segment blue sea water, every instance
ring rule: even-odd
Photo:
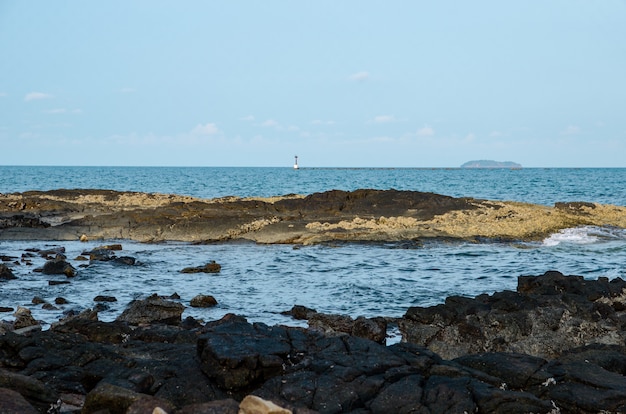
[[[130,301],[154,293],[170,295],[176,292],[187,307],[184,314],[205,320],[217,319],[228,313],[238,313],[253,321],[274,324],[302,325],[281,313],[297,303],[327,313],[338,313],[353,316],[402,316],[409,306],[428,306],[441,303],[450,295],[475,295],[516,288],[518,275],[540,275],[549,270],[591,277],[626,277],[626,231],[618,228],[583,227],[565,230],[536,243],[467,243],[429,242],[419,247],[400,244],[354,244],[303,246],[233,243],[202,245],[179,243],[144,244],[122,240],[123,254],[137,258],[136,266],[122,266],[99,262],[82,268],[77,260],[78,275],[67,284],[49,286],[50,280],[64,280],[65,276],[48,276],[32,271],[45,260],[34,256],[32,265],[16,264],[27,248],[64,247],[70,260],[104,242],[0,241],[0,255],[15,257],[7,263],[19,279],[0,282],[0,307],[29,307],[36,318],[49,325],[68,311],[94,307],[93,298],[98,295],[116,296],[117,300],[99,314],[100,320],[113,320]],[[0,166],[0,193],[67,188],[92,188],[182,194],[206,198],[228,196],[268,196],[294,193],[307,194],[334,189],[352,190],[362,188],[413,190],[463,197],[518,201],[549,205],[559,201],[585,201],[626,206],[626,169],[527,169],[511,170],[421,169],[223,168],[129,167],[34,167]],[[222,265],[222,272],[215,275],[191,275],[179,273],[183,267],[202,265],[213,259]],[[212,294],[219,303],[215,308],[201,309],[188,307],[191,298],[198,294]],[[58,296],[70,302],[47,311],[31,302],[38,295],[52,304]],[[12,313],[4,313],[0,319],[12,320]]]

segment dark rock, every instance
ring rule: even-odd
[[[70,303],[65,298],[61,297],[57,297],[54,302],[58,305],[66,304]]]
[[[131,265],[135,265],[136,261],[137,260],[133,257],[127,256],[122,256],[114,259],[113,258],[114,263],[119,264],[133,266]]]
[[[444,304],[432,307],[410,307],[398,324],[404,340],[428,347],[446,358],[455,358],[463,355],[486,352],[519,352],[543,358],[555,358],[565,351],[591,343],[623,344],[626,339],[626,307],[622,305],[626,282],[619,278],[609,281],[606,277],[588,281],[579,276],[565,276],[558,272],[550,271],[541,276],[523,276],[518,278],[518,292],[497,292],[492,295],[483,294],[475,298],[449,297]]]
[[[198,295],[193,298],[192,298],[190,302],[190,306],[204,308],[216,306],[218,303],[216,299],[213,296],[209,295]]]
[[[221,270],[221,265],[220,265],[214,261],[212,261],[203,266],[193,267],[187,267],[181,270],[181,273],[219,273]]]
[[[0,312],[4,313],[9,312],[13,312],[14,310],[14,308],[10,307],[0,306]]]
[[[59,396],[56,392],[41,381],[25,375],[10,372],[0,368],[0,390],[5,389],[9,389],[18,393],[31,404],[39,409],[47,409],[50,405],[58,401]],[[2,407],[3,398],[0,398],[0,407]],[[11,411],[0,410],[3,414]],[[16,413],[21,413],[21,411],[16,411]]]
[[[111,296],[97,295],[93,300],[96,302],[116,302],[117,300],[115,297]]]
[[[281,327],[269,327],[263,324],[252,324],[236,319],[224,319],[222,323],[207,328],[205,333],[198,338],[197,352],[200,359],[202,370],[222,388],[229,390],[236,390],[249,388],[283,372],[283,363],[291,349],[286,329]]]
[[[106,410],[111,414],[125,414],[130,407],[141,399],[148,397],[128,389],[106,383],[102,383],[87,394],[84,406],[81,412],[87,414]]]
[[[348,316],[316,313],[307,313],[308,319],[309,327],[315,330],[318,330],[328,335],[335,333],[348,334],[372,340],[379,343],[385,343],[386,339],[387,321],[382,318],[371,318],[359,317],[355,320]]]
[[[0,264],[0,279],[5,280],[10,280],[17,279],[17,278],[13,273],[11,269],[6,265],[4,264]]]
[[[185,406],[176,411],[176,414],[239,414],[239,403],[233,399],[224,399],[204,403],[194,404]]]
[[[46,258],[50,256],[55,256],[59,255],[63,256],[66,250],[65,247],[61,246],[49,249],[39,250],[34,249],[31,251],[35,251],[40,257]],[[29,249],[26,250],[29,251]]]
[[[51,286],[66,284],[70,284],[70,281],[65,280],[61,281],[51,280],[49,282],[48,280],[48,285]]]
[[[55,259],[49,260],[44,264],[42,271],[45,274],[64,274],[68,277],[74,277],[76,274],[76,270],[71,264],[66,261],[64,256],[58,254]]]
[[[282,312],[280,312],[284,315],[289,315],[298,320],[306,320],[310,318],[312,314],[318,313],[313,309],[300,305],[294,305],[291,310]]]
[[[46,303],[46,300],[45,300],[39,296],[35,296],[31,301],[32,304],[42,304]]]
[[[11,389],[0,387],[0,412],[6,414],[38,414],[39,412],[18,392]]]
[[[116,320],[121,321],[134,325],[155,323],[176,324],[180,323],[182,314],[184,310],[184,306],[179,303],[162,299],[155,294],[143,300],[133,300]]]
[[[95,249],[88,252],[88,256],[90,261],[108,261],[112,260],[115,256],[110,249]]]
[[[39,326],[39,323],[33,318],[31,313],[29,309],[19,306],[18,307],[14,314],[16,318],[15,319],[13,326],[15,330],[36,326]]]

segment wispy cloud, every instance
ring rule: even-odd
[[[24,98],[24,101],[28,102],[30,101],[48,99],[53,98],[53,96],[52,95],[40,92],[31,92],[27,94],[26,94]]]
[[[378,123],[388,123],[395,122],[396,120],[396,118],[392,115],[378,115],[380,116],[376,116],[369,122]]]
[[[241,116],[240,120],[248,122],[251,122],[255,120],[255,117],[253,115],[250,115],[242,117]]]
[[[352,81],[362,82],[367,80],[371,77],[370,76],[369,72],[365,71],[360,71],[349,75],[348,79]]]
[[[70,109],[62,108],[53,108],[55,109],[51,109],[43,111],[44,113],[51,114],[78,114],[82,113],[82,110],[78,109],[68,110]]]
[[[310,121],[312,125],[334,125],[335,123],[336,122],[331,120],[327,121],[317,119],[317,120]]]
[[[435,132],[435,131],[432,127],[428,126],[425,126],[417,130],[417,136],[424,137],[429,137],[434,136]]]
[[[6,93],[2,92],[0,92],[0,97],[4,97],[8,96]]]
[[[276,121],[272,119],[269,119],[259,124],[263,127],[274,127],[276,128],[280,126],[280,124]]]
[[[578,126],[570,125],[561,131],[561,135],[576,135],[581,133],[582,131],[582,129]]]
[[[203,135],[205,136],[217,134],[219,131],[215,123],[208,123],[204,124],[199,124],[192,130],[192,134],[197,135]]]

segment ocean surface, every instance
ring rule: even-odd
[[[540,275],[551,269],[592,279],[600,277],[626,277],[626,231],[618,228],[581,227],[561,231],[540,242],[526,243],[496,243],[428,242],[421,246],[391,243],[328,244],[315,246],[259,245],[244,242],[204,245],[177,243],[145,244],[122,240],[79,242],[29,241],[0,241],[0,255],[13,258],[5,262],[19,279],[0,282],[0,307],[26,306],[45,327],[70,311],[78,311],[93,307],[95,295],[106,295],[118,298],[98,314],[101,320],[114,320],[131,300],[155,293],[166,296],[177,293],[186,307],[184,315],[208,321],[232,312],[244,316],[250,321],[297,326],[305,323],[280,314],[298,303],[321,312],[360,316],[402,316],[410,306],[431,306],[442,302],[450,295],[469,296],[516,288],[518,275]],[[269,196],[295,193],[307,194],[335,189],[351,190],[363,188],[411,190],[494,200],[510,200],[550,205],[560,201],[585,201],[626,206],[626,169],[497,169],[493,170],[445,169],[239,168],[115,167],[32,167],[0,166],[0,194],[33,190],[88,188],[182,194],[206,198],[229,196]],[[32,271],[46,261],[35,255],[30,266],[19,261],[27,249],[48,249],[64,246],[68,258],[78,270],[78,275],[67,284],[49,285],[49,281],[64,281],[66,276],[50,276]],[[133,266],[97,263],[86,266],[75,258],[85,251],[114,242],[123,244],[121,255],[134,257],[138,262]],[[222,264],[220,274],[181,274],[182,267],[203,265],[212,260]],[[213,295],[219,303],[215,308],[203,309],[189,307],[189,301],[197,294]],[[37,295],[56,307],[49,311],[31,301]],[[12,312],[0,313],[0,320],[13,320]],[[69,303],[56,305],[56,298],[65,298]]]

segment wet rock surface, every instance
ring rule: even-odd
[[[486,238],[536,240],[562,229],[582,225],[593,225],[626,227],[626,207],[611,206],[582,202],[559,202],[553,207],[511,202],[501,202],[462,198],[412,191],[362,189],[349,192],[336,190],[304,196],[293,195],[270,198],[247,198],[228,197],[208,200],[183,196],[99,190],[74,190],[34,191],[12,194],[0,194],[0,239],[81,240],[108,239],[130,239],[147,242],[174,240],[200,243],[244,239],[262,243],[283,243],[308,244],[332,241],[411,241],[427,238],[448,238],[467,239]]]
[[[49,330],[9,331],[0,335],[0,397],[0,413],[19,407],[20,412],[69,412],[152,413],[157,408],[167,413],[236,413],[248,404],[296,413],[439,413],[443,412],[536,413],[570,412],[575,413],[620,412],[626,411],[626,349],[623,338],[625,283],[622,279],[591,281],[550,271],[542,276],[519,277],[518,292],[502,292],[470,298],[453,298],[442,306],[408,310],[404,323],[432,324],[445,327],[471,322],[471,327],[456,327],[455,334],[439,335],[437,341],[419,344],[420,337],[407,334],[408,342],[387,345],[354,335],[355,319],[347,334],[336,327],[333,331],[249,323],[245,318],[230,314],[219,320],[203,323],[187,318],[163,317],[162,300],[169,310],[171,300],[151,297],[141,303],[141,318],[120,318],[113,322],[100,322],[94,312],[86,312],[54,324]],[[309,319],[322,316],[310,308],[294,307],[292,315]],[[479,335],[498,330],[501,340],[490,339],[499,349],[489,349]],[[587,320],[592,321],[597,330],[585,330]],[[561,315],[549,324],[546,315]],[[447,340],[450,344],[448,348],[439,345]],[[426,327],[415,331],[430,332]]]

